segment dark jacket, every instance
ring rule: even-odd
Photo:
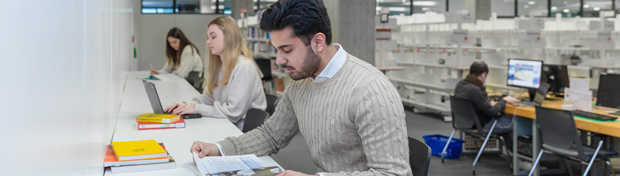
[[[497,117],[501,115],[505,107],[507,102],[505,100],[501,100],[494,106],[490,106],[490,99],[487,94],[484,87],[482,86],[482,82],[473,75],[469,74],[464,80],[459,81],[454,91],[455,96],[469,100],[475,107],[482,126],[492,120],[493,117]]]

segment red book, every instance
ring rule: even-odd
[[[181,128],[185,128],[186,125],[184,119],[181,118],[180,120],[170,123],[157,123],[139,122],[137,124],[138,130],[160,129]]]
[[[108,145],[105,158],[104,161],[104,167],[115,166],[122,166],[127,165],[142,164],[163,163],[168,162],[169,160],[169,156],[159,158],[141,159],[122,161],[118,161],[118,160],[111,145]],[[165,150],[165,147],[163,143],[159,143],[161,147]]]

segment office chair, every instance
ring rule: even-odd
[[[185,79],[198,91],[201,93],[202,93],[202,84],[204,80],[203,76],[204,75],[199,72],[195,71],[191,71]]]
[[[242,132],[245,133],[252,130],[261,125],[265,122],[265,119],[269,117],[269,114],[265,111],[258,109],[257,109],[252,108],[247,111],[245,118],[244,126],[243,127]]]
[[[265,94],[266,97],[267,107],[265,111],[269,113],[269,115],[273,115],[274,111],[275,113],[275,108],[277,104],[277,96],[270,94]]]
[[[263,76],[261,79],[264,81],[268,81],[273,79],[271,71],[271,60],[266,58],[256,58],[254,59],[259,69],[263,75]]]
[[[587,167],[583,175],[587,175],[595,159],[604,160],[609,167],[611,168],[608,158],[618,154],[615,152],[600,149],[604,141],[599,141],[597,149],[583,145],[578,132],[572,112],[563,110],[552,109],[536,106],[536,121],[538,124],[542,141],[542,147],[531,171],[529,175],[533,174],[538,164],[543,152],[554,154],[563,158],[576,161]],[[568,171],[570,175],[573,175],[570,165],[567,165]],[[613,169],[610,169],[612,173],[613,176]]]
[[[492,121],[493,125],[489,130],[483,128],[474,107],[472,103],[466,99],[454,96],[450,96],[451,105],[453,118],[452,123],[454,129],[451,134],[441,154],[442,162],[444,164],[444,157],[446,153],[446,150],[454,134],[457,130],[461,131],[472,136],[485,139],[484,142],[477,155],[472,166],[472,172],[475,176],[475,168],[480,156],[486,145],[489,139],[492,135],[496,136],[498,135],[507,134],[511,132],[510,130],[494,130],[497,123],[497,119]],[[476,128],[472,130],[472,126]]]
[[[408,138],[409,150],[410,154],[409,157],[410,161],[410,165],[413,175],[418,176],[427,176],[431,157],[431,150],[429,146],[424,143],[416,139],[409,137]]]

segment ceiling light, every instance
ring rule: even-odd
[[[404,7],[389,7],[390,12],[391,11],[404,12],[406,11],[406,8]]]
[[[551,8],[552,11],[556,11],[557,9],[557,7],[553,6]]]
[[[529,1],[528,4],[533,5],[535,4],[535,1]]]
[[[437,3],[433,1],[413,1],[413,5],[416,6],[435,6]]]
[[[524,5],[524,8],[529,8],[529,5]]]
[[[589,8],[591,6],[589,5],[583,5],[583,8]]]
[[[571,11],[569,9],[565,9],[564,8],[563,12],[567,13]]]
[[[594,7],[593,10],[598,11],[601,9],[598,7]]]
[[[423,7],[422,10],[425,11],[429,11],[431,9],[428,7]]]

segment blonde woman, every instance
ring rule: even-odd
[[[267,106],[266,100],[261,81],[261,74],[249,51],[245,39],[236,24],[235,20],[228,16],[223,16],[215,19],[209,23],[207,31],[207,44],[211,52],[210,57],[206,86],[202,95],[194,98],[192,102],[186,103],[176,103],[166,108],[165,111],[175,114],[190,114],[197,113],[204,116],[220,118],[227,118],[236,125],[239,129],[243,128],[244,121],[246,112],[251,108],[265,110]]]

